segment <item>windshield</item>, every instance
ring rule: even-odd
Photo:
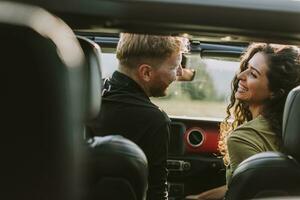
[[[226,106],[228,105],[231,89],[231,82],[239,66],[239,61],[231,61],[214,58],[204,59],[197,54],[195,55],[190,55],[187,60],[186,67],[195,69],[196,73],[194,80],[187,82],[181,82],[175,81],[168,87],[167,96],[159,98],[151,98],[151,101],[164,110],[168,115],[173,117],[206,118],[219,120],[224,118],[226,114]],[[102,72],[105,78],[113,73],[117,68],[118,63],[114,53],[102,53]]]
[[[190,60],[196,71],[195,79],[190,82],[175,82],[170,85],[167,96],[160,98],[151,98],[152,101],[163,109],[168,115],[175,116],[186,117],[209,118],[221,119],[225,117],[226,113],[226,107],[229,101],[231,90],[231,82],[239,66],[239,62],[235,61],[229,61],[217,59],[201,59],[199,56]]]

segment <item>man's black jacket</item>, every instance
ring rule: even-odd
[[[96,119],[89,123],[89,128],[91,129],[94,136],[117,135],[121,135],[135,142],[144,152],[148,160],[149,168],[147,200],[158,200],[167,199],[167,188],[166,184],[167,178],[167,174],[166,163],[168,151],[170,120],[166,114],[151,102],[149,98],[137,83],[127,76],[117,71],[116,71],[111,78],[105,81],[103,90],[101,110]]]

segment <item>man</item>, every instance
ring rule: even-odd
[[[114,134],[122,135],[136,143],[144,152],[148,160],[149,168],[147,200],[158,200],[167,199],[167,187],[166,183],[167,179],[167,163],[169,131],[170,120],[166,114],[150,101],[149,97],[158,97],[165,96],[167,87],[182,73],[181,62],[183,52],[187,50],[186,41],[182,38],[178,37],[145,35],[122,33],[117,48],[117,57],[119,61],[119,66],[110,79],[105,81],[104,86],[101,111],[98,117],[90,123],[90,127],[94,135],[101,136]]]

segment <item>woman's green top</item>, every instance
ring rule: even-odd
[[[226,178],[227,184],[234,171],[241,162],[251,156],[258,153],[268,151],[279,151],[280,143],[280,139],[276,136],[274,132],[271,131],[268,121],[261,115],[259,116],[235,129],[230,135],[227,140],[227,145],[230,165],[227,167],[226,174]]]

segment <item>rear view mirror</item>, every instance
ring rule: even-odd
[[[193,69],[183,68],[182,70],[182,74],[181,76],[177,76],[176,82],[177,81],[192,81],[194,79],[196,71]]]
[[[182,74],[181,76],[177,76],[176,81],[192,81],[194,79],[196,71],[194,70],[196,69],[188,68],[187,65],[187,56],[188,55],[184,54],[182,56],[181,67],[182,65]]]

